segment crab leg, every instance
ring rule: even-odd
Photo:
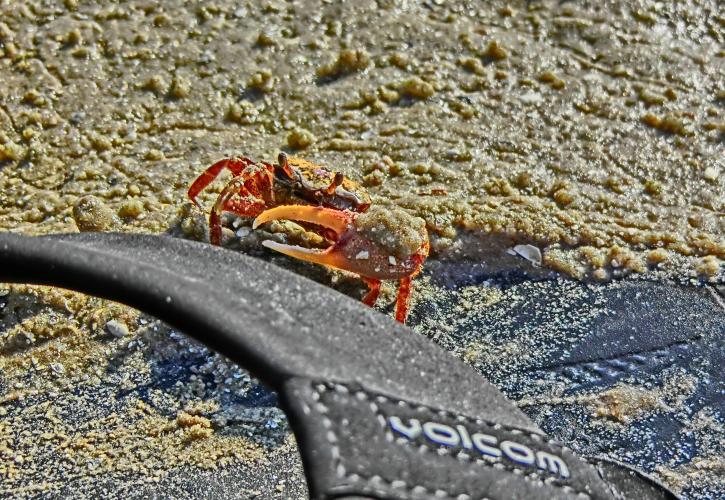
[[[237,159],[232,159],[228,158],[218,161],[209,167],[192,183],[187,192],[188,196],[195,205],[199,206],[196,198],[200,192],[204,189],[226,168],[235,176],[240,175],[244,169],[253,162],[245,158]]]
[[[240,178],[232,181],[224,188],[218,196],[209,216],[210,240],[211,244],[216,245],[220,245],[221,241],[222,228],[221,225],[221,214],[230,201],[233,196],[238,193],[244,188],[244,180]]]
[[[408,303],[412,288],[412,276],[405,277],[399,281],[399,286],[396,304],[396,320],[405,324],[408,312]]]
[[[369,290],[362,300],[363,303],[373,308],[377,300],[380,292],[380,288],[381,280],[377,279],[366,278],[362,278],[364,282],[369,286]]]
[[[255,216],[264,210],[267,201],[272,200],[272,182],[269,172],[265,173],[257,172],[249,176],[243,173],[229,183],[218,196],[209,216],[210,242],[215,245],[219,245],[221,241],[221,216],[224,211],[231,211],[242,216]],[[241,200],[235,199],[235,195],[241,196]]]

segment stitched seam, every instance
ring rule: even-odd
[[[353,473],[349,474],[342,461],[337,436],[334,430],[332,421],[326,416],[328,409],[321,401],[322,394],[329,391],[351,396],[353,392],[346,386],[339,383],[311,383],[312,398],[315,402],[314,408],[322,415],[322,423],[326,430],[326,438],[330,446],[335,471],[338,478],[356,482],[363,480],[369,483],[386,485],[395,490],[402,490],[413,495],[428,494],[437,498],[459,500],[470,500],[471,496],[464,493],[458,495],[440,489],[434,490],[421,485],[410,485],[401,480],[388,481],[378,475],[368,476]],[[514,435],[525,435],[536,441],[544,442],[561,450],[571,452],[570,448],[539,434],[523,431],[517,428],[485,420],[460,415],[444,410],[436,410],[425,405],[415,404],[381,395],[372,395],[363,390],[355,390],[354,395],[358,399],[368,401],[372,411],[385,431],[387,440],[395,438],[387,428],[387,421],[375,401],[392,403],[419,411],[424,410],[436,415],[482,426],[486,425],[497,430],[503,429]],[[459,460],[488,466],[499,470],[504,469],[535,480],[544,485],[556,487],[567,493],[573,493],[584,499],[590,499],[589,495],[566,485],[558,485],[543,479],[538,472],[530,472],[512,465],[506,465],[500,462],[492,463],[484,459],[473,459],[464,452],[459,452],[454,455],[446,449],[433,450],[423,444],[416,448],[419,453],[429,452],[453,456]],[[404,440],[407,446],[413,447],[408,440]],[[491,500],[487,497],[479,497],[479,500]],[[588,460],[581,458],[585,463],[592,465]]]

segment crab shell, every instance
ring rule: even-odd
[[[359,184],[345,177],[340,172],[333,172],[326,168],[300,158],[291,157],[285,158],[281,152],[278,165],[273,166],[275,175],[273,185],[275,205],[285,205],[298,204],[302,202],[343,210],[349,210],[360,212],[367,210],[371,204],[370,196]],[[286,162],[290,169],[283,169]],[[329,190],[331,186],[335,186],[333,190]]]

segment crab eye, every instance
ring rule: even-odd
[[[340,172],[336,172],[332,181],[325,190],[326,194],[331,195],[335,193],[336,188],[342,184],[344,180],[344,175]]]
[[[278,156],[278,162],[279,166],[288,178],[293,179],[293,171],[289,165],[287,156],[284,152],[280,152]]]

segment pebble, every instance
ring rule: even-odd
[[[115,215],[109,207],[100,199],[94,196],[90,195],[78,200],[75,204],[72,211],[72,216],[80,232],[91,232],[110,231],[117,228],[120,224],[120,220]]]
[[[311,145],[316,141],[316,137],[309,131],[305,129],[301,128],[297,128],[290,132],[287,138],[287,143],[290,148],[295,149],[305,149]]]

